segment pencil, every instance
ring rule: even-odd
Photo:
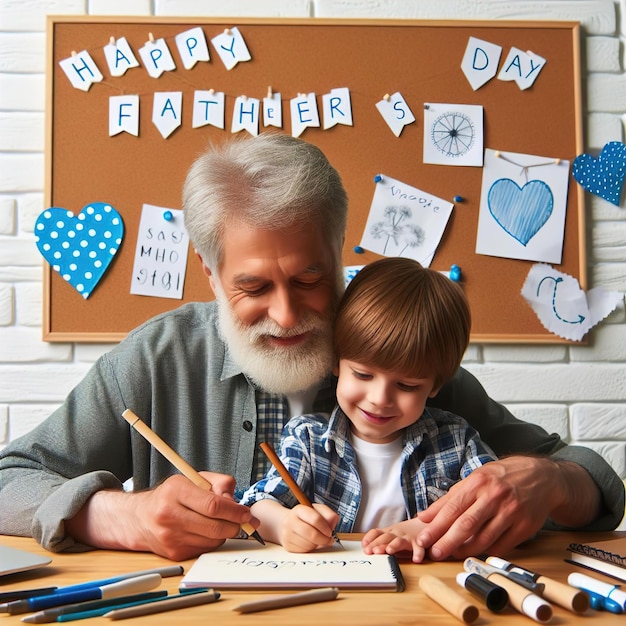
[[[308,507],[313,508],[312,503],[298,485],[271,446],[266,441],[260,444],[261,448],[287,485],[300,504]],[[343,548],[343,547],[335,531],[333,529],[332,535],[336,543]]]
[[[244,603],[233,608],[233,610],[242,613],[249,613],[314,603],[335,600],[339,594],[339,589],[335,587],[327,587],[307,591],[299,593],[276,596]]]
[[[156,601],[126,608],[115,609],[104,614],[104,617],[114,620],[124,619],[154,614],[167,611],[210,603],[217,601],[220,597],[220,593],[210,589],[196,594],[183,593],[177,596],[173,596],[169,598],[160,599]]]
[[[126,409],[122,414],[125,420],[138,432],[179,471],[187,478],[197,486],[208,491],[212,491],[212,484],[202,476],[188,463],[179,455],[160,437],[130,409]],[[258,532],[248,523],[244,523],[241,528],[250,536],[251,536],[264,546],[266,544]]]

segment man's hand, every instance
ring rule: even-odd
[[[561,524],[573,527],[584,525],[596,517],[600,504],[599,489],[585,470],[573,463],[552,461],[547,457],[527,457],[515,456],[486,464],[452,487],[449,492],[418,515],[419,519],[429,525],[418,536],[419,543],[427,549],[432,560],[441,560],[451,556],[458,559],[487,552],[493,555],[504,555],[540,530],[548,517]]]
[[[66,530],[75,540],[99,548],[149,551],[172,560],[184,560],[219,547],[228,538],[237,537],[242,523],[250,522],[255,528],[258,524],[247,507],[238,504],[233,500],[234,478],[220,474],[201,472],[213,485],[212,491],[203,490],[181,475],[172,476],[152,490],[135,493],[128,493],[113,491],[101,491],[94,494],[76,516],[66,522]]]

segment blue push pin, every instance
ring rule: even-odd
[[[167,222],[172,221],[174,217],[173,213],[169,210],[167,210],[163,213],[163,217]]]
[[[355,248],[353,249],[356,254],[362,254],[364,253],[364,249],[360,246],[356,245],[358,246],[353,247]]]
[[[378,174],[374,176],[374,182],[377,183],[381,182],[383,178],[382,175]]]
[[[450,279],[455,282],[459,282],[461,279],[461,269],[458,265],[454,264],[453,264],[450,269],[449,276]]]
[[[454,202],[460,203],[464,201],[464,198],[462,196],[458,195],[457,194],[454,198]]]

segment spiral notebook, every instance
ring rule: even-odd
[[[260,545],[257,541],[233,539],[228,541],[216,551],[202,555],[196,560],[182,580],[181,586],[185,588],[212,587],[218,590],[227,589],[244,589],[253,590],[315,588],[332,586],[344,590],[391,591],[404,591],[405,585],[396,557],[388,555],[365,555],[359,541],[342,540],[343,550],[338,546],[311,553],[300,554],[288,552],[282,547],[274,544]]]
[[[569,547],[570,555],[568,561],[589,569],[597,571],[626,582],[626,537],[598,542],[584,543],[570,543]]]

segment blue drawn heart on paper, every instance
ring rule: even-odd
[[[119,248],[123,239],[124,227],[122,219],[117,210],[107,203],[95,202],[87,205],[77,216],[71,211],[61,208],[49,208],[41,213],[35,222],[35,238],[37,247],[44,258],[56,271],[86,299],[90,296],[93,290],[101,279]]]
[[[543,180],[532,180],[528,182],[521,188],[511,179],[497,179],[492,185],[488,193],[488,209],[498,224],[509,234],[525,246],[537,233],[544,225],[552,213],[554,202],[550,187]]]
[[[626,145],[617,141],[606,143],[597,159],[588,154],[583,154],[576,157],[573,164],[572,174],[577,182],[586,190],[601,197],[614,205],[619,206],[623,186],[626,175]]]

